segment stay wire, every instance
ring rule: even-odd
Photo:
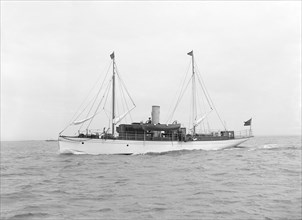
[[[108,75],[109,70],[111,66],[111,63],[107,70],[106,74],[101,85],[101,86],[98,91],[90,108],[86,116],[86,118],[88,117],[93,108],[100,93],[103,88],[105,81]],[[88,121],[90,121],[89,124],[86,129],[88,129],[89,125],[90,125],[92,120],[93,120],[94,116]],[[84,123],[80,126],[79,130],[83,127]]]
[[[127,88],[123,80],[122,79],[119,71],[117,66],[116,64],[116,69],[118,77],[119,77],[120,81],[124,88],[127,94],[134,106],[136,106],[131,96],[130,97],[130,93],[129,93]]]
[[[129,110],[128,104],[126,100],[125,93],[123,88],[121,84],[120,89],[121,93],[123,102],[122,101],[123,105],[123,110],[124,108],[124,104],[126,107],[127,111],[129,111]],[[131,116],[130,111],[129,114],[131,121],[133,121]],[[124,112],[126,112],[125,110]],[[125,119],[126,121],[126,118]]]
[[[106,96],[103,107],[103,109],[105,112],[106,113],[105,105],[106,105],[108,97],[110,92],[109,92],[111,88],[111,83],[112,79],[111,81],[110,79],[108,87],[105,92],[105,96]],[[107,118],[110,120],[110,117]]]
[[[198,75],[199,82],[203,84],[204,86],[201,85],[203,89],[207,92],[204,94],[208,94],[206,95],[207,101],[209,97],[210,104],[211,103],[210,105],[212,106],[216,113],[224,129],[226,130],[225,124],[223,122],[220,116],[220,115],[217,110],[216,107],[213,102],[210,95],[209,94],[206,87],[205,86],[204,82],[201,76],[198,66],[196,65],[197,68],[195,69],[197,69],[199,74]]]
[[[171,120],[172,120],[174,114],[182,98],[185,93],[185,92],[188,87],[188,86],[190,83],[192,79],[192,76],[187,83],[187,85],[186,85],[184,90],[182,91],[182,95],[181,93],[176,104],[172,113],[170,121]]]
[[[180,95],[182,94],[183,88],[185,84],[188,74],[191,64],[192,60],[191,62],[191,59],[188,65],[186,73],[184,78],[180,83],[178,87],[179,89],[181,85],[181,87],[180,92],[178,96],[178,99],[176,101],[176,105],[177,105]],[[173,98],[169,108],[168,112],[170,115],[170,116],[168,115],[166,122],[167,123],[172,120],[173,116],[175,112],[175,110],[171,113],[170,112],[172,105],[173,100],[175,100],[175,96],[176,98],[177,94],[176,92],[174,97],[174,98]],[[173,108],[175,109],[177,108]]]
[[[94,85],[90,90],[83,101],[82,102],[77,109],[71,119],[67,126],[62,130],[59,134],[63,133],[70,125],[73,121],[78,119],[79,117],[83,112],[89,105],[92,100],[89,103],[88,101],[88,105],[84,108],[84,110],[79,113],[78,113],[79,111],[83,106],[85,102],[89,96],[90,94],[98,83],[101,78],[101,76],[100,74],[96,81]],[[111,62],[110,60],[109,65],[108,64],[105,66],[108,66],[107,71],[107,74],[111,66]],[[107,67],[105,67],[103,71],[102,71],[103,73],[106,68]],[[107,76],[105,76],[104,81],[106,77]]]
[[[136,107],[136,106],[125,84],[117,67],[116,65],[116,72],[122,89],[121,89],[123,96],[123,100],[125,103],[127,110],[129,111],[129,109],[126,99],[124,92],[125,89],[125,91],[128,96],[134,107]],[[130,112],[129,112],[130,120],[133,121],[132,117]]]
[[[109,72],[109,70],[111,66],[110,64],[110,66],[107,70],[107,72],[104,79],[98,92],[92,105],[89,111],[90,112],[88,112],[86,117],[88,117],[88,116],[90,113],[99,95],[103,87],[105,80],[106,79]]]
[[[96,115],[99,108],[105,96],[104,94],[98,105],[93,115],[93,116],[90,120],[88,125],[86,129],[88,129],[93,120]],[[110,81],[109,84],[107,87],[110,87]]]

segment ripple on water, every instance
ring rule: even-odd
[[[29,219],[27,220],[34,219],[44,219],[50,215],[46,213],[37,212],[35,213],[29,212],[25,212],[23,213],[14,215],[8,218],[9,220],[20,219],[25,220]]]
[[[126,217],[130,219],[272,219],[301,219],[301,145],[300,138],[262,137],[244,143],[245,146],[217,151],[179,151],[156,154],[125,156],[116,156],[102,155],[95,156],[85,155],[57,155],[57,143],[43,142],[9,143],[1,147],[1,218],[8,219],[122,219]]]

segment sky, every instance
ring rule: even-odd
[[[54,139],[58,137],[58,133],[66,126],[99,77],[103,77],[110,62],[110,54],[114,51],[119,71],[137,107],[131,113],[133,121],[145,121],[150,115],[152,104],[161,106],[161,120],[164,121],[190,62],[189,51],[194,50],[195,61],[218,111],[228,129],[243,130],[243,122],[253,117],[252,126],[255,135],[301,135],[301,1],[210,1],[124,1],[1,1],[1,140],[31,140]]]

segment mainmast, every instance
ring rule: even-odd
[[[193,129],[193,137],[195,134],[195,127],[194,122],[196,119],[196,88],[195,77],[194,60],[193,50],[190,52],[186,54],[190,55],[192,58],[192,113]]]
[[[114,51],[110,56],[113,61],[113,69],[112,84],[112,135],[114,135],[115,126],[114,122],[115,116],[115,58]]]

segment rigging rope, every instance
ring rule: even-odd
[[[86,109],[88,107],[92,100],[88,102],[88,103],[84,109],[78,114],[79,111],[83,106],[85,102],[93,90],[99,82],[101,78],[102,74],[101,76],[100,74],[95,83],[88,93],[85,98],[82,102],[78,108],[75,112],[67,126],[58,134],[60,134],[66,130],[74,120],[77,120]],[[105,66],[108,66],[107,68],[107,72],[103,80],[103,82],[104,82],[107,76],[109,70],[111,66],[111,61],[108,62],[110,63]],[[104,72],[106,68],[106,67],[105,67],[103,71],[101,72]]]
[[[122,102],[123,108],[124,110],[124,103],[126,106],[128,112],[130,108],[129,109],[128,104],[126,100],[125,91],[131,101],[134,107],[136,107],[136,106],[131,96],[130,95],[124,82],[122,79],[121,75],[116,65],[116,71],[117,77],[120,83],[120,89],[122,98],[120,99],[124,100]],[[133,121],[132,117],[130,112],[129,111],[130,120]]]
[[[208,102],[212,104],[209,105],[212,106],[216,113],[221,123],[225,130],[226,130],[225,124],[223,122],[213,102],[210,95],[209,94],[206,87],[205,86],[204,82],[201,76],[198,66],[196,64],[196,68],[199,74],[196,75],[198,75],[199,83],[202,85],[201,86],[205,91],[206,97]],[[203,83],[204,86],[202,86]]]
[[[124,100],[122,102],[123,111],[126,112],[125,109],[125,105],[128,112],[129,110],[128,104],[127,104],[125,95],[122,85],[120,86],[121,96],[122,98],[120,99]],[[131,121],[133,121],[131,116],[130,114]],[[126,122],[127,124],[127,121],[125,117]]]
[[[97,94],[95,98],[94,99],[93,103],[90,108],[86,116],[86,118],[87,118],[91,111],[100,93],[100,91],[101,91],[104,84],[105,80],[107,76],[111,65],[110,65],[108,69],[107,68],[107,72],[101,85],[100,89],[99,89]],[[95,115],[90,119],[90,121],[86,129],[86,131],[89,127]],[[84,123],[80,126],[79,130],[81,130],[84,124]],[[82,113],[86,108],[85,106],[85,109],[81,112],[80,116]],[[88,107],[90,103],[86,106]]]
[[[105,96],[104,94],[98,105],[94,113],[92,118],[90,119],[89,124],[88,124],[86,129],[88,129],[95,116],[96,115],[99,108]],[[107,88],[109,88],[110,87],[110,82],[111,82],[110,80],[108,84],[109,84],[108,86],[107,84]]]
[[[178,87],[179,89],[181,85],[181,87],[180,92],[177,100],[179,100],[179,97],[181,94],[187,78],[188,74],[191,64],[192,60],[191,62],[191,59],[188,65],[186,73],[184,78],[180,83]],[[177,93],[175,93],[175,95],[170,104],[170,106],[168,112],[169,114],[170,113],[170,115],[170,116],[168,115],[166,122],[167,123],[171,121],[175,112],[175,110],[171,113],[169,112],[171,111],[172,105],[172,104],[174,101],[177,95]],[[175,109],[177,108],[173,108]]]
[[[197,100],[201,100],[202,101],[202,105],[205,106],[204,101],[204,100],[203,96],[199,97],[198,89],[196,93],[197,97]],[[203,111],[203,110],[201,106],[200,102],[197,102],[197,109],[199,107],[201,114],[202,115],[204,115],[206,112],[206,110],[204,114]],[[200,125],[203,129],[205,133],[205,130],[204,123],[200,123]],[[198,118],[200,117],[199,115]],[[197,111],[198,113],[198,110]]]
[[[105,106],[107,102],[108,97],[111,89],[111,84],[112,86],[111,81],[110,79],[109,84],[109,88],[106,90],[104,95],[106,96],[103,107],[103,109],[109,120],[110,120],[110,118],[107,114],[105,107]]]
[[[175,106],[171,116],[171,119],[169,120],[172,120],[174,114],[176,110],[176,109],[178,106],[187,88],[192,79],[192,75],[184,89],[180,95]]]
[[[128,96],[132,102],[134,106],[136,106],[131,96],[130,95],[130,94],[127,89],[126,86],[121,77],[118,69],[116,65],[116,70],[118,77],[120,80],[120,81],[124,88]]]
[[[211,98],[203,80],[201,76],[201,74],[197,65],[196,61],[194,66],[197,71],[196,70],[194,74],[197,76],[198,85],[199,84],[205,97],[208,104],[211,109],[215,110],[216,113],[221,123],[225,130],[226,130],[225,124],[223,123],[221,118]],[[186,79],[182,81],[182,86],[175,106],[170,117],[168,118],[167,122],[172,120],[172,119],[177,108],[189,84],[193,78],[193,73],[192,75],[186,85],[186,81],[187,77],[192,61],[191,61],[188,68],[185,78]],[[194,122],[194,112],[196,117],[197,113],[197,109],[199,106],[201,111],[203,109],[200,107],[200,103],[198,102],[197,106],[194,107],[196,108],[193,113],[193,106],[190,105],[190,113],[192,110],[193,114],[193,116],[189,115],[189,123]],[[196,94],[198,100],[200,99],[199,94],[196,88],[193,87],[192,94],[193,98],[195,93],[195,96]],[[208,128],[210,129],[210,127],[207,119]],[[205,126],[203,123],[203,128],[205,132]],[[204,101],[202,97],[202,101],[204,104]],[[193,127],[192,129],[189,130],[193,130]],[[195,101],[194,99],[193,102]]]
[[[88,116],[93,108],[98,97],[102,89],[104,81],[103,82],[96,96],[90,109],[89,108],[89,112],[88,112],[86,117],[88,117]],[[91,122],[92,121],[90,121],[89,126]],[[106,75],[107,77],[107,74]]]

